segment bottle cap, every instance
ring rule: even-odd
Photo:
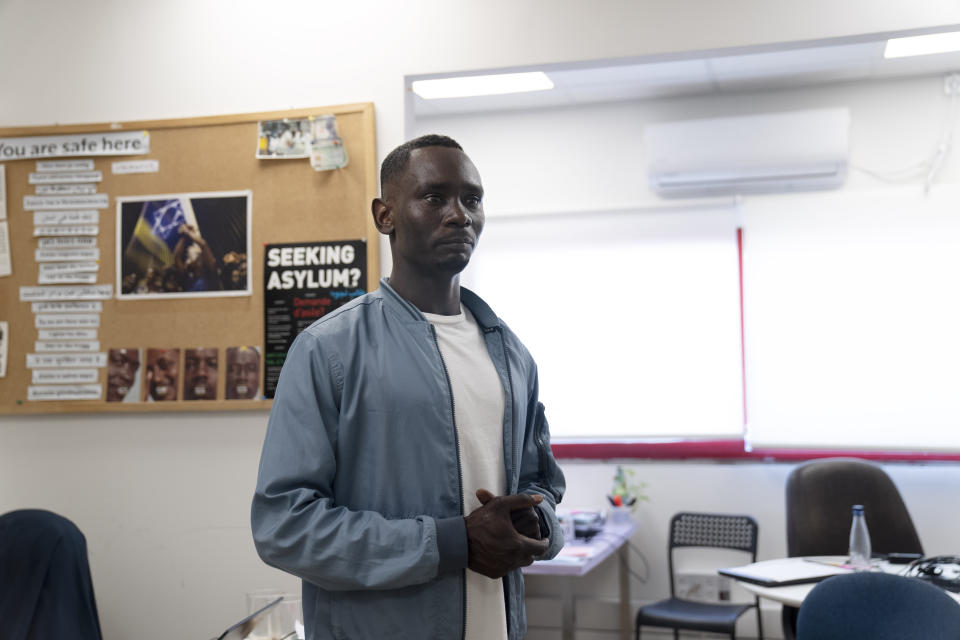
[[[854,513],[863,513],[864,509],[863,505],[854,505],[853,504],[852,509]]]

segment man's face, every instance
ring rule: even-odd
[[[412,150],[406,171],[389,186],[383,198],[390,208],[390,237],[395,266],[405,267],[426,277],[440,273],[455,275],[464,269],[468,263],[483,228],[484,218],[482,203],[483,189],[478,171],[468,157],[458,149],[436,146]]]
[[[214,348],[199,348],[185,350],[185,371],[184,400],[213,400],[216,396],[218,365],[218,350]]]
[[[106,398],[108,402],[121,402],[132,389],[140,363],[140,354],[138,349],[128,349],[121,348],[109,350],[107,374],[107,391]]]
[[[251,347],[242,347],[227,349],[226,399],[248,399],[253,398],[259,387],[260,357],[258,351]]]
[[[146,374],[147,378],[147,389],[149,396],[155,401],[175,401],[177,397],[177,389],[179,361],[179,349],[148,349]]]

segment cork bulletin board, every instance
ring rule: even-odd
[[[0,414],[92,412],[242,410],[270,408],[272,394],[266,393],[270,345],[265,345],[265,288],[268,278],[299,286],[320,286],[320,272],[271,273],[268,246],[279,264],[294,264],[305,255],[342,266],[353,295],[376,288],[379,271],[378,235],[368,208],[378,192],[373,104],[366,103],[275,112],[172,120],[0,129],[0,192],[6,208],[0,223],[9,243],[9,275],[0,275],[0,325],[6,345],[5,374],[0,380]],[[314,120],[328,124],[346,164],[326,165],[315,140],[292,152],[279,151],[285,124],[271,130],[263,123],[303,123],[304,136]],[[194,385],[186,379],[187,370],[213,366],[217,373]],[[38,155],[18,154],[17,141],[41,142]],[[109,380],[123,361],[134,383]],[[182,217],[167,227],[169,245],[156,240],[173,213]],[[141,257],[151,251],[165,259],[166,271]],[[178,375],[158,386],[160,367],[171,367]],[[73,257],[68,261],[53,254],[63,250]],[[169,381],[172,393],[160,398]],[[184,281],[174,280],[174,265]],[[245,370],[245,381],[233,373]],[[96,182],[81,185],[94,174]]]

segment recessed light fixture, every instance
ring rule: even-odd
[[[412,90],[421,98],[430,99],[464,97],[540,91],[552,89],[554,84],[544,72],[525,72],[502,74],[455,77],[413,81]]]
[[[948,32],[916,36],[894,38],[887,41],[884,58],[894,58],[950,52],[960,50],[960,32]]]

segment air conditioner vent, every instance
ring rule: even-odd
[[[651,124],[645,128],[644,142],[647,153],[650,184],[653,191],[664,197],[691,197],[745,193],[765,193],[836,188],[844,183],[847,173],[848,139],[850,116],[846,107],[803,111]]]

